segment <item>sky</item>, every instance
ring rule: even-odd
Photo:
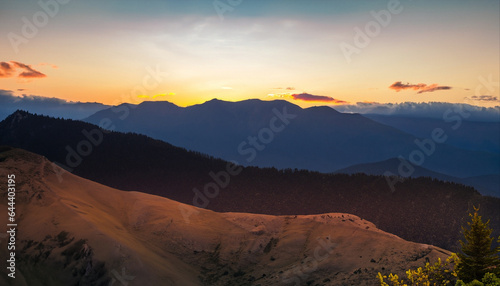
[[[166,100],[181,106],[196,104],[215,98],[231,101],[258,98],[263,100],[284,99],[304,107],[316,105],[350,105],[360,103],[440,102],[465,103],[488,107],[499,105],[500,34],[499,1],[471,0],[438,1],[416,0],[361,1],[277,0],[148,0],[144,1],[126,0],[29,0],[25,1],[0,1],[0,88],[13,94],[60,98],[68,101],[97,102],[106,104],[137,103],[147,100]]]

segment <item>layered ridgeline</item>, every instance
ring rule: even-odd
[[[500,154],[500,117],[489,114],[482,116],[476,109],[473,113],[465,104],[464,110],[455,109],[462,113],[452,112],[451,108],[429,118],[425,118],[417,116],[408,116],[397,115],[364,114],[362,115],[375,121],[398,129],[420,138],[424,138],[429,137],[433,130],[440,129],[444,131],[446,138],[446,143],[459,148],[476,151],[481,151],[496,154]],[[399,172],[398,169],[401,165],[401,160],[396,158],[381,161],[359,164],[335,171],[341,173],[362,173],[378,175],[384,174],[388,170],[395,173],[414,177],[425,176],[464,184],[473,186],[482,194],[500,197],[500,173],[494,173],[481,175],[457,177],[443,174],[429,170],[420,166],[413,165],[411,172]]]
[[[402,273],[405,269],[447,257],[451,253],[433,246],[410,242],[380,230],[372,223],[354,215],[341,213],[301,216],[275,216],[238,213],[218,213],[186,205],[164,198],[137,192],[123,192],[65,172],[63,181],[58,181],[62,170],[54,169],[51,162],[41,156],[21,150],[3,147],[0,151],[0,175],[5,178],[10,174],[15,174],[16,196],[16,251],[14,272],[2,266],[0,278],[1,285],[215,285],[375,285],[377,272]],[[0,207],[7,214],[7,185],[0,184]],[[7,258],[7,240],[0,238],[0,255]],[[1,231],[5,232],[6,216],[1,216]],[[15,273],[15,279],[8,277],[9,273]]]
[[[411,177],[415,178],[420,177],[428,177],[450,182],[453,182],[462,184],[472,186],[482,194],[496,197],[500,197],[500,174],[496,174],[477,176],[462,178],[455,177],[434,172],[422,167],[411,165],[409,165],[398,158],[394,158],[383,161],[363,164],[359,164],[338,170],[334,173],[351,174],[363,173],[370,175],[383,175],[388,173],[399,174],[403,177]],[[398,168],[403,168],[404,165],[404,172],[400,172]]]
[[[500,112],[498,112],[496,117],[490,115],[484,118],[480,117],[478,112],[471,113],[465,106],[462,111],[462,116],[457,117],[456,113],[451,112],[451,107],[448,112],[443,112],[441,118],[427,118],[396,115],[364,114],[362,115],[375,121],[401,130],[418,137],[423,138],[428,137],[431,132],[436,128],[440,128],[446,131],[447,137],[446,143],[464,149],[471,150],[484,151],[494,153],[500,153]]]
[[[441,174],[460,178],[496,174],[500,174],[500,154],[478,150],[474,151],[443,144],[451,134],[447,129],[440,129],[444,132],[432,133],[433,129],[420,138],[395,128],[374,121],[358,114],[341,113],[329,107],[315,107],[303,109],[298,106],[283,100],[271,101],[261,101],[256,99],[237,102],[213,100],[201,104],[183,108],[168,102],[144,102],[138,105],[125,104],[100,111],[89,117],[85,121],[118,131],[140,133],[192,150],[198,151],[228,160],[234,160],[243,165],[250,165],[262,167],[295,168],[326,172],[331,172],[354,165],[380,161],[401,156],[407,161]],[[462,120],[461,113],[453,111],[449,116],[452,120],[444,124],[454,126],[457,120]]]
[[[325,174],[301,170],[247,167],[235,166],[224,161],[176,147],[164,142],[141,135],[114,132],[108,133],[89,123],[38,116],[19,111],[0,123],[0,144],[10,145],[41,154],[67,168],[75,174],[106,185],[128,191],[139,191],[163,196],[184,203],[221,212],[242,212],[281,215],[304,215],[337,212],[353,214],[372,222],[379,228],[408,240],[434,245],[455,251],[460,234],[460,227],[472,205],[480,205],[482,214],[490,219],[496,236],[500,235],[500,199],[482,196],[471,187],[424,178],[408,179],[399,182],[381,176],[333,174]],[[60,174],[60,179],[64,181],[66,174]],[[394,184],[394,192],[390,187],[389,181]]]

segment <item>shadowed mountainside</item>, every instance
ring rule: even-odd
[[[103,134],[99,144],[93,147],[71,171],[75,174],[112,187],[130,191],[138,191],[159,195],[181,202],[223,212],[242,212],[278,215],[304,215],[335,212],[350,213],[373,222],[377,227],[408,240],[435,245],[452,250],[456,249],[462,223],[473,204],[481,206],[482,215],[491,219],[491,224],[497,237],[500,233],[500,199],[482,196],[472,188],[453,183],[447,183],[427,178],[407,179],[394,185],[396,190],[392,193],[385,177],[364,175],[326,174],[302,170],[248,167],[242,168],[232,166],[224,161],[176,147],[164,142],[141,135],[112,132]],[[74,150],[83,142],[89,140],[84,134],[88,132],[95,134],[99,129],[94,125],[78,121],[56,119],[42,116],[35,116],[25,112],[18,112],[0,123],[0,144],[11,145],[44,155],[50,160],[67,165],[68,146]],[[61,174],[63,181],[66,174]]]
[[[496,153],[500,153],[500,118],[495,122],[481,122],[469,121],[468,118],[462,118],[458,122],[456,118],[449,115],[443,119],[425,118],[398,116],[371,114],[364,114],[364,116],[378,122],[398,129],[421,138],[429,137],[432,131],[436,128],[441,128],[446,132],[447,136],[446,143],[463,149],[489,152]],[[467,116],[470,112],[464,111]]]

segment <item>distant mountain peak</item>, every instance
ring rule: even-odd
[[[224,101],[222,100],[217,98],[213,98],[213,99],[207,101],[204,103],[211,102],[226,102],[228,101]]]
[[[317,112],[323,113],[338,114],[342,113],[328,106],[314,106],[312,107],[306,108],[306,110],[313,110]]]
[[[170,106],[179,107],[179,106],[171,102],[167,101],[145,101],[136,106],[150,106],[155,105]]]

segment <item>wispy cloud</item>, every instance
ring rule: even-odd
[[[59,117],[75,119],[82,119],[87,117],[102,109],[110,107],[99,103],[93,103],[76,101],[70,101],[52,97],[52,98],[35,95],[28,95],[24,94],[20,96],[16,96],[14,90],[8,90],[0,89],[0,121],[18,109],[26,110],[33,113],[48,115],[56,117]]]
[[[35,95],[28,95],[24,94],[20,96],[16,96],[12,90],[6,90],[0,89],[0,103],[5,104],[10,104],[19,103],[26,104],[37,103],[35,104],[47,103],[60,105],[65,104],[72,104],[77,102],[73,102],[53,97],[52,98]]]
[[[418,94],[425,92],[433,92],[437,90],[448,90],[452,88],[453,87],[447,86],[441,86],[437,84],[432,84],[428,85],[423,83],[413,84],[408,83],[404,84],[400,81],[398,81],[389,86],[389,88],[394,90],[398,92],[402,90],[418,90]]]
[[[327,102],[337,104],[345,104],[348,102],[340,100],[327,96],[308,94],[310,93],[302,93],[300,94],[291,94],[291,98],[295,100],[311,101],[318,102]]]
[[[0,62],[0,78],[4,78],[15,77],[28,79],[35,78],[41,78],[46,77],[46,75],[34,69],[29,65],[22,63],[14,61],[7,62]]]
[[[268,95],[269,97],[278,98],[297,100],[305,101],[310,102],[323,102],[330,103],[336,105],[344,104],[348,104],[350,102],[348,102],[330,97],[329,96],[315,95],[304,92],[299,94],[297,94],[289,92],[284,92],[280,93],[269,93]],[[291,87],[287,87],[286,90],[293,90],[296,88]],[[272,88],[275,89],[285,89],[283,88]]]
[[[499,101],[498,97],[490,95],[481,95],[477,96],[475,95],[468,98],[469,97],[464,98],[467,99],[477,101]]]

